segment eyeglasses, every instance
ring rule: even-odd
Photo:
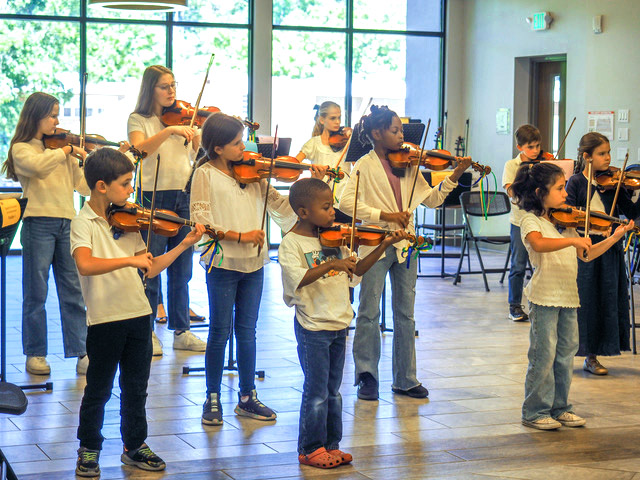
[[[174,82],[170,84],[156,85],[156,88],[158,88],[165,91],[173,90],[175,91],[177,87],[177,82]]]

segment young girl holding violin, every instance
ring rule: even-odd
[[[418,398],[428,397],[428,391],[416,378],[415,330],[414,309],[417,272],[417,261],[406,264],[403,250],[409,244],[406,240],[388,247],[382,257],[362,278],[359,305],[353,349],[355,364],[355,384],[359,385],[358,398],[375,401],[378,397],[378,365],[380,354],[379,304],[387,273],[391,274],[394,331],[392,392]],[[369,115],[363,117],[357,128],[362,128],[362,134],[370,139],[374,148],[354,165],[353,171],[360,171],[359,200],[357,206],[357,218],[362,219],[364,224],[375,225],[388,229],[404,228],[410,233],[414,233],[412,212],[421,202],[432,208],[441,204],[449,193],[456,187],[458,179],[471,163],[471,158],[460,159],[452,174],[432,189],[421,174],[417,175],[415,191],[409,205],[416,166],[409,166],[401,172],[392,169],[387,154],[400,149],[403,143],[403,127],[397,114],[384,106],[380,107],[373,105]],[[356,200],[355,196],[356,176],[352,174],[342,194],[339,207],[345,212],[351,214]],[[361,247],[360,253],[363,258],[372,247]]]
[[[623,241],[617,243],[600,258],[592,263],[580,263],[578,270],[578,287],[581,305],[578,311],[578,320],[580,339],[580,344],[577,355],[586,357],[583,369],[595,375],[605,375],[609,372],[597,359],[598,355],[620,355],[621,350],[629,351],[630,347],[629,330],[630,323],[629,312],[628,283],[623,250]],[[578,153],[577,173],[570,178],[566,188],[568,193],[567,205],[585,208],[587,201],[588,170],[587,165],[591,159],[594,178],[607,175],[611,159],[609,140],[600,133],[590,132],[582,137],[579,144]],[[630,219],[636,219],[640,214],[640,203],[632,201],[630,192],[622,186],[612,215],[616,217],[623,215]],[[596,180],[592,189],[591,210],[610,214],[615,195],[615,189],[601,189]],[[606,238],[600,235],[592,235],[593,244],[601,242]]]
[[[351,170],[352,164],[344,162],[344,157],[338,166],[338,164],[346,146],[346,142],[351,135],[352,129],[348,127],[341,127],[341,108],[336,102],[326,101],[314,107],[316,111],[315,122],[312,133],[312,138],[305,143],[296,157],[300,161],[307,159],[314,165],[327,165],[332,169],[338,167],[348,174]],[[337,208],[343,188],[346,184],[346,179],[339,180],[334,176],[330,183],[334,196],[335,204]],[[336,209],[336,222],[350,222],[350,216]]]
[[[261,226],[267,190],[267,179],[245,184],[234,176],[233,162],[243,160],[244,144],[242,140],[243,124],[235,118],[221,113],[214,113],[205,122],[202,129],[202,145],[207,156],[201,159],[193,177],[191,193],[191,214],[193,220],[211,226],[217,231],[225,231],[225,236],[217,248],[211,248],[203,255],[201,263],[208,269],[206,280],[209,298],[210,324],[205,358],[206,398],[203,408],[202,423],[206,425],[222,425],[220,394],[226,345],[233,325],[235,333],[239,382],[238,404],[235,410],[236,414],[264,421],[274,421],[277,415],[258,399],[254,381],[256,360],[256,327],[263,285],[263,266],[269,262],[265,233]],[[297,218],[287,199],[270,186],[266,206],[271,217],[286,232],[292,228]],[[322,178],[326,170],[313,166],[314,176]]]
[[[50,375],[50,366],[46,360],[47,350],[47,321],[45,303],[47,298],[49,271],[52,265],[58,295],[65,357],[78,357],[76,371],[85,375],[88,364],[85,344],[87,331],[84,305],[77,273],[70,251],[70,223],[76,214],[73,195],[75,189],[84,196],[90,193],[78,161],[72,154],[84,159],[87,153],[80,146],[68,145],[54,149],[46,149],[43,140],[43,135],[52,135],[58,125],[59,103],[56,97],[37,91],[28,97],[22,109],[2,172],[10,179],[21,182],[24,198],[28,199],[21,232],[23,277],[22,330],[23,353],[27,356],[26,369],[29,373],[40,375]]]
[[[143,206],[149,208],[152,201],[157,157],[160,156],[157,189],[155,199],[155,208],[173,211],[180,217],[189,218],[189,195],[184,189],[190,177],[192,163],[200,143],[199,131],[184,125],[164,125],[161,119],[164,108],[172,106],[176,100],[176,83],[173,73],[164,66],[154,65],[145,69],[135,111],[129,116],[128,125],[129,142],[148,154],[140,164],[142,183],[140,190]],[[168,328],[174,331],[174,349],[204,352],[207,344],[190,332],[188,284],[192,275],[193,249],[186,249],[167,270],[168,280],[167,296]],[[179,245],[187,234],[187,229],[181,229],[176,237],[152,235],[149,250],[155,258]],[[152,319],[156,318],[158,301],[159,277],[148,279],[146,291],[153,311]],[[162,355],[162,344],[153,332],[153,355]],[[143,236],[146,242],[146,231]]]
[[[525,398],[522,410],[522,423],[526,426],[542,430],[553,430],[562,426],[577,427],[586,424],[584,419],[574,414],[568,396],[573,370],[573,358],[578,348],[577,308],[581,305],[576,278],[579,272],[576,257],[584,261],[594,260],[615,244],[634,224],[618,227],[612,236],[594,245],[588,237],[579,237],[574,228],[568,228],[561,234],[551,222],[552,218],[551,210],[565,205],[567,195],[563,170],[556,165],[547,163],[520,166],[510,190],[516,203],[524,212],[521,218],[521,235],[535,271],[524,292],[528,298],[531,324],[530,334],[529,363],[525,384]]]

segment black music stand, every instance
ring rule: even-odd
[[[9,252],[10,246],[14,238],[23,215],[27,202],[24,197],[19,199],[15,199],[18,203],[20,210],[18,219],[15,223],[0,228],[0,254],[1,258],[0,271],[0,279],[1,283],[0,288],[0,328],[1,332],[0,345],[1,350],[0,357],[0,386],[8,388],[13,384],[6,383],[6,277],[6,257]],[[53,382],[47,382],[42,384],[25,385],[17,387],[21,390],[44,389],[48,391],[53,389]],[[3,222],[2,214],[0,211],[0,226]],[[20,406],[17,407],[15,414],[19,410]],[[26,410],[26,396],[24,407]],[[0,409],[0,410],[6,405],[1,405]],[[6,201],[5,198],[0,201]],[[23,413],[23,410],[17,414]]]
[[[278,138],[277,141],[276,156],[285,156],[289,155],[292,138]],[[273,142],[265,143],[261,143],[257,142],[258,153],[262,154],[263,157],[268,158],[272,158]]]

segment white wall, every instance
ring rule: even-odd
[[[471,127],[468,152],[476,161],[492,166],[500,184],[503,163],[514,156],[513,130],[519,126],[512,123],[510,135],[496,135],[495,119],[497,108],[510,108],[513,119],[514,95],[514,58],[552,54],[567,54],[567,100],[566,109],[567,127],[575,115],[577,120],[567,139],[566,157],[575,157],[579,139],[587,130],[587,111],[630,109],[630,123],[621,125],[629,128],[629,142],[611,141],[613,164],[621,166],[616,160],[616,147],[629,147],[630,163],[639,163],[640,133],[640,48],[640,0],[449,0],[447,32],[446,109],[448,113],[448,138],[451,142],[463,132],[465,118],[469,118]],[[524,18],[541,11],[550,11],[555,18],[549,30],[534,32]],[[592,17],[603,14],[603,33],[595,35],[592,29]],[[615,136],[619,125],[615,120]]]

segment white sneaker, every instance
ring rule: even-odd
[[[566,412],[555,418],[564,426],[569,427],[577,427],[582,426],[586,424],[586,420],[583,418],[571,412]]]
[[[156,332],[152,332],[152,343],[153,351],[152,355],[155,356],[161,356],[163,355],[162,344],[161,342],[155,333]]]
[[[187,330],[182,333],[178,335],[174,331],[174,337],[173,348],[179,350],[187,350],[199,352],[205,352],[206,350],[207,343],[196,336],[189,330]]]
[[[528,421],[524,419],[522,420],[522,424],[529,427],[541,430],[551,430],[560,428],[562,425],[560,422],[550,417],[545,417],[532,421]]]
[[[46,357],[42,356],[28,356],[25,365],[26,371],[32,374],[39,375],[49,375],[51,372],[50,366],[46,360]]]
[[[77,374],[82,375],[86,375],[89,363],[88,355],[86,355],[82,357],[78,357],[77,361],[76,370]]]

